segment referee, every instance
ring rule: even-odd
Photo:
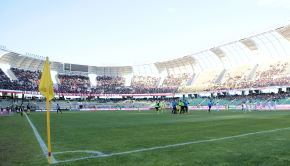
[[[59,110],[60,111],[62,115],[62,112],[60,108],[60,106],[61,105],[57,104],[57,115]]]
[[[211,108],[213,104],[211,100],[208,104],[209,108],[208,112],[210,113]]]

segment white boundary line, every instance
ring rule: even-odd
[[[41,137],[32,123],[26,114],[24,114],[26,117],[29,123],[32,128],[37,139],[43,151],[43,152],[47,159],[48,161],[48,149]],[[54,163],[58,163],[58,160],[57,162],[52,154],[51,156],[51,161],[54,165]]]
[[[171,147],[180,146],[191,144],[202,143],[207,142],[216,141],[233,138],[244,137],[250,135],[265,133],[277,131],[281,130],[285,130],[290,129],[290,127],[286,127],[288,128],[277,129],[273,130],[263,131],[251,133],[244,134],[233,136],[226,137],[214,139],[199,141],[190,142],[177,144],[162,146],[154,147],[150,148],[146,148],[137,150],[122,152],[109,154],[105,154],[97,151],[83,150],[73,151],[57,152],[53,152],[53,154],[70,153],[80,152],[87,153],[98,154],[98,156],[93,156],[78,158],[66,160],[58,161],[59,163],[61,162],[65,162],[81,160],[91,158],[103,157],[107,157],[115,155],[128,154],[138,152],[146,151],[150,150],[167,148]]]

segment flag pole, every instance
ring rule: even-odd
[[[50,121],[49,106],[49,87],[47,87],[46,90],[46,94],[47,94],[46,98],[47,110],[47,132],[48,148],[48,152],[49,164],[51,164],[51,151],[50,136]]]
[[[50,70],[49,62],[49,58],[47,57],[46,56],[46,60],[44,65],[42,74],[39,86],[39,91],[45,98],[46,96],[47,112],[47,132],[48,150],[48,156],[49,164],[51,164],[51,149],[50,132],[50,120],[49,105],[49,101],[54,98],[54,94],[51,77]]]

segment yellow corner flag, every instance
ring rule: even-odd
[[[50,124],[49,107],[49,101],[54,98],[54,92],[52,84],[51,76],[50,72],[49,59],[47,56],[46,59],[42,74],[39,87],[39,93],[40,91],[42,95],[46,97],[47,111],[47,129],[48,147],[48,152],[49,164],[51,164],[51,152],[50,135]]]
[[[44,66],[43,71],[40,82],[39,88],[39,92],[41,92],[43,96],[47,97],[48,96],[47,94],[47,86],[49,90],[49,97],[48,97],[49,101],[53,99],[54,97],[54,92],[52,84],[51,76],[50,72],[49,59],[50,58],[46,57],[46,61]]]

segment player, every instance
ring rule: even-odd
[[[257,109],[257,102],[255,101],[253,107],[255,112]]]
[[[198,104],[199,112],[201,109],[201,103]]]
[[[116,114],[118,112],[119,106],[117,104],[116,109]]]
[[[225,110],[228,110],[227,104],[225,102]]]
[[[138,105],[138,110],[140,113],[140,105]]]
[[[165,114],[166,112],[165,107],[165,103],[163,101],[162,106],[162,114],[164,110]]]
[[[277,103],[275,99],[274,101],[274,111],[278,110],[277,109]]]
[[[251,113],[250,108],[249,100],[246,101],[246,105],[245,112],[244,112],[245,114],[248,109],[249,113]]]
[[[219,112],[219,103],[217,101],[216,106],[217,112]]]
[[[242,111],[245,111],[245,102],[243,102],[241,106],[242,106]]]
[[[22,117],[23,115],[24,109],[24,105],[23,100],[20,106],[20,113]]]
[[[21,116],[23,116],[24,112],[24,106],[21,106]]]
[[[209,108],[208,112],[210,113],[211,108],[213,104],[211,100],[208,104]]]
[[[259,112],[262,111],[263,111],[263,103],[260,99],[260,108]]]
[[[180,101],[181,109],[181,113],[184,114],[184,103],[181,99]]]
[[[188,104],[191,104],[187,102],[189,101],[186,100],[182,102],[185,104],[184,105],[184,109],[186,114],[188,114]]]
[[[62,112],[59,104],[57,104],[57,115],[59,110],[60,111],[62,115]]]
[[[30,115],[30,107],[28,102],[27,109],[27,115]]]
[[[269,100],[268,103],[268,108],[270,112],[271,110],[271,100]]]
[[[179,113],[177,114],[182,114],[182,113],[181,107],[182,109],[181,104],[182,103],[181,100],[179,100],[178,105]]]
[[[177,114],[177,109],[176,108],[177,104],[174,100],[172,103],[173,108],[172,113],[173,114]]]
[[[93,112],[97,113],[97,103],[95,106],[95,111]]]
[[[250,101],[250,109],[254,108],[253,107],[253,105]]]
[[[159,102],[158,112],[159,111],[160,113],[161,109],[160,103]]]
[[[157,113],[158,115],[159,113],[159,107],[160,107],[158,102],[156,102],[155,106]]]

